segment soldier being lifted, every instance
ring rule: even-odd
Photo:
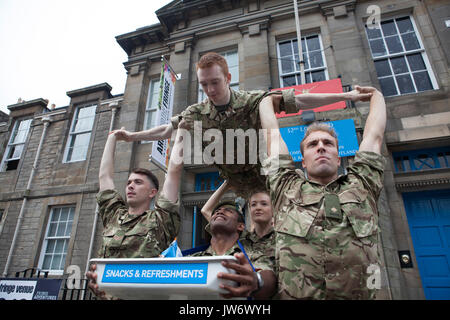
[[[321,94],[311,94],[307,93],[295,96],[293,89],[289,90],[268,92],[260,90],[248,91],[235,91],[230,89],[231,76],[225,58],[218,54],[210,52],[202,56],[197,65],[197,75],[199,83],[207,97],[204,101],[190,106],[179,115],[173,117],[170,124],[158,126],[145,131],[131,132],[124,130],[118,130],[116,134],[127,141],[149,140],[153,141],[166,139],[170,137],[173,130],[177,128],[180,120],[184,119],[190,129],[194,130],[194,121],[201,121],[203,132],[212,128],[220,129],[225,142],[226,129],[241,129],[245,131],[249,129],[257,130],[261,128],[259,104],[264,97],[268,97],[268,101],[276,112],[284,111],[288,113],[298,112],[299,108],[312,108],[329,104],[344,100],[358,101],[369,96],[356,90],[345,93]],[[223,179],[229,180],[237,194],[247,198],[255,187],[260,188],[265,185],[265,176],[260,174],[260,163],[249,163],[247,156],[244,164],[238,164],[236,148],[237,143],[233,143],[229,151],[224,143],[224,154],[234,152],[234,164],[224,163],[214,163],[218,168]]]
[[[353,162],[348,168],[348,174],[338,176],[338,168],[340,164],[337,136],[333,129],[322,123],[314,123],[308,127],[300,146],[303,157],[302,165],[307,173],[297,172],[287,147],[280,134],[277,120],[271,102],[263,100],[261,104],[261,119],[262,127],[268,129],[267,148],[270,157],[263,161],[263,167],[268,170],[267,183],[274,208],[276,241],[276,269],[278,273],[278,297],[282,299],[371,299],[375,297],[376,289],[369,281],[369,271],[380,266],[380,259],[377,246],[378,236],[378,223],[377,200],[383,185],[382,181],[385,159],[380,153],[386,124],[386,107],[382,94],[372,87],[357,87],[357,90],[370,95],[370,110],[365,124],[362,142]]]

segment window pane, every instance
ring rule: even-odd
[[[9,154],[8,159],[19,159],[21,156],[24,146],[24,144],[20,144],[20,145],[11,146],[10,151],[10,156]]]
[[[292,58],[286,57],[281,60],[282,71],[283,75],[285,73],[289,73],[294,71],[294,63]]]
[[[383,33],[385,37],[390,35],[394,35],[397,34],[397,29],[396,31],[395,25],[393,20],[389,20],[391,21],[385,21],[381,23],[381,28],[382,26]]]
[[[75,149],[76,148],[84,146],[88,146],[89,144],[90,137],[90,133],[84,133],[82,134],[75,135],[71,136],[75,139],[72,139],[72,145]]]
[[[390,59],[391,61],[392,68],[394,73],[397,74],[404,73],[408,72],[408,68],[404,56],[400,56],[402,57],[398,57]]]
[[[413,26],[409,17],[404,17],[406,18],[401,18],[396,20],[398,29],[400,33],[404,33],[414,31],[414,30]]]
[[[60,219],[60,221],[66,221],[70,219],[68,219],[69,217],[69,212],[70,208],[61,208]]]
[[[42,265],[42,269],[45,270],[49,270],[51,265],[52,255],[48,255],[46,254],[44,258],[43,264]]]
[[[312,82],[311,79],[311,73],[309,72],[307,73],[305,73],[305,79],[306,83],[310,83]],[[301,83],[300,79],[299,82],[300,83]]]
[[[424,72],[417,72],[413,73],[414,80],[418,91],[432,90],[433,88],[432,84],[427,71],[422,71]]]
[[[287,87],[296,85],[296,83],[295,76],[287,76],[282,78],[283,80],[283,87]]]
[[[237,52],[228,52],[225,57],[228,65],[230,67],[238,66],[239,62],[238,61],[238,56]]]
[[[388,78],[383,78],[379,79],[380,84],[382,92],[384,96],[389,96],[396,95],[397,93],[397,92],[394,81],[392,77],[386,77]]]
[[[70,237],[72,226],[73,222],[71,221],[70,220],[67,224],[66,229],[64,236],[66,236]]]
[[[376,57],[386,55],[386,49],[382,39],[377,39],[379,40],[372,40],[370,41],[370,45],[373,57]]]
[[[426,67],[423,60],[422,56],[419,52],[419,54],[415,54],[409,55],[407,57],[409,64],[411,70],[414,71],[422,70],[426,69]]]
[[[55,251],[56,254],[60,254],[64,253],[64,246],[65,240],[57,240],[56,244]]]
[[[53,258],[50,269],[55,270],[60,270],[60,266],[62,258],[62,255],[60,254],[57,254],[53,255]]]
[[[377,60],[374,62],[378,77],[380,77],[387,76],[392,74],[391,69],[389,63],[387,59],[382,59],[384,60]]]
[[[318,35],[313,37],[308,37],[306,41],[307,41],[308,51],[318,50],[322,49],[320,47],[320,43]]]
[[[57,223],[53,222],[51,222],[49,226],[48,235],[48,237],[52,237],[56,235]]]
[[[52,254],[54,251],[55,250],[56,240],[48,240],[47,243],[47,247],[45,251],[45,253],[50,254]]]
[[[396,77],[397,82],[399,89],[402,95],[403,94],[415,92],[414,86],[412,82],[411,76],[408,74],[404,75],[401,75]]]
[[[403,35],[402,36],[403,41],[405,48],[405,50],[412,50],[419,49],[420,47],[420,45],[416,36],[415,33],[408,33]]]
[[[229,71],[231,75],[231,81],[234,82],[239,82],[239,73],[238,66],[233,66],[235,67],[229,67]]]
[[[309,55],[310,61],[309,59],[310,65],[310,67],[313,68],[321,67],[323,66],[322,53],[319,51],[314,51],[316,52],[311,52]]]
[[[390,54],[401,52],[403,51],[403,49],[400,40],[398,36],[391,36],[393,37],[389,37],[385,38],[386,43]]]
[[[280,57],[291,56],[292,56],[291,44],[290,40],[289,42],[280,43],[279,45]]]
[[[156,120],[156,115],[157,111],[156,110],[152,110],[150,111],[146,111],[146,119],[145,126],[144,130],[149,129],[155,126]]]
[[[381,30],[380,28],[376,28],[370,29],[366,27],[367,34],[369,39],[380,38],[382,37]]]
[[[85,160],[87,154],[88,148],[87,146],[85,147],[82,146],[80,147],[69,148],[68,159],[68,161],[78,161]]]
[[[312,80],[312,82],[323,81],[325,81],[326,80],[324,71],[318,71],[314,72],[311,72]]]
[[[54,222],[58,222],[59,220],[61,209],[59,208],[54,208],[52,212],[52,216],[51,221]]]

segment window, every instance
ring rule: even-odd
[[[304,64],[305,77],[306,83],[328,80],[328,76],[324,54],[320,35],[313,35],[306,37],[302,37],[302,48]],[[278,56],[278,65],[280,77],[280,87],[287,87],[302,84],[301,80],[299,60],[298,43],[297,39],[291,39],[293,40],[282,41],[277,44]]]
[[[17,169],[25,144],[27,138],[31,123],[32,119],[28,119],[26,120],[16,121],[7,147],[4,155],[1,167],[2,171],[6,171],[13,170]]]
[[[148,95],[145,114],[144,125],[143,131],[149,129],[156,125],[156,118],[158,107],[159,100],[160,84],[160,79],[151,80],[149,87]]]
[[[239,90],[239,62],[237,49],[232,51],[228,51],[220,54],[226,59],[231,77],[230,88],[234,90]],[[202,102],[206,97],[206,96],[202,89],[200,85],[199,84],[198,102]]]
[[[413,19],[409,16],[388,20],[381,22],[381,27],[372,29],[366,28],[366,32],[380,85],[382,91],[385,96],[393,96],[419,92],[429,90],[437,89],[437,84],[433,74],[429,65],[428,59],[415,27]]]
[[[41,254],[39,265],[42,270],[47,271],[63,271],[65,263],[71,232],[75,207],[56,207],[51,210]]]
[[[69,135],[69,137],[64,156],[65,162],[71,162],[82,161],[86,160],[86,158],[89,146],[91,133],[95,117],[96,105],[90,105],[92,106],[77,107],[73,120]]]
[[[444,168],[450,168],[450,147],[445,147],[443,148],[439,148],[425,149],[393,153],[395,173],[403,172],[420,171],[432,170]]]

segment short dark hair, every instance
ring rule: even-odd
[[[141,174],[147,176],[147,177],[153,185],[154,185],[155,189],[159,190],[159,182],[155,175],[149,170],[142,168],[135,168],[130,172],[132,173]]]
[[[305,134],[300,144],[300,147],[302,155],[304,154],[304,142],[306,139],[312,132],[319,131],[325,132],[331,135],[336,141],[336,146],[339,152],[338,138],[336,132],[333,127],[326,123],[316,121],[309,125],[306,130]]]

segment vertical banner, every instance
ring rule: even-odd
[[[176,76],[167,61],[162,57],[162,64],[160,86],[159,98],[157,116],[157,126],[162,125],[169,124],[172,116],[175,84],[176,80]],[[168,163],[168,150],[170,139],[154,141],[152,147],[152,151],[149,157],[149,161],[166,171]]]

